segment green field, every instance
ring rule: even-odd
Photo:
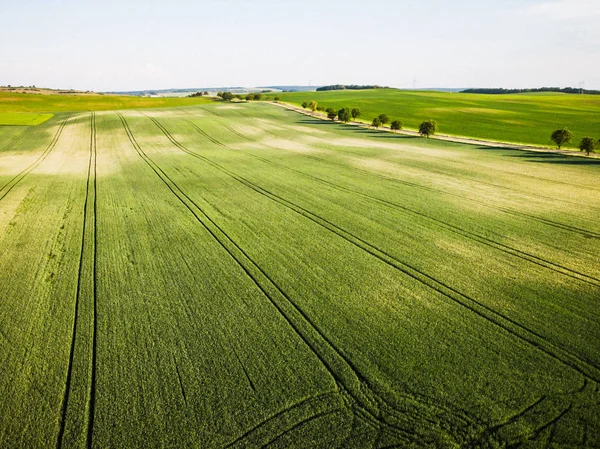
[[[51,118],[54,114],[24,113],[0,112],[0,125],[21,126],[36,126],[46,121]]]
[[[46,113],[115,110],[146,108],[159,108],[189,106],[208,103],[213,100],[201,97],[187,98],[145,97],[110,95],[37,94],[0,92],[0,125],[4,124],[2,118],[4,113],[14,114],[19,113]]]
[[[599,160],[450,143],[368,130],[317,120],[264,103],[215,103],[183,108],[60,114],[34,128],[0,126],[0,447],[49,448],[197,447],[409,448],[600,447],[600,225]]]
[[[315,100],[324,107],[332,107],[337,110],[343,107],[360,108],[362,112],[361,119],[369,123],[375,117],[383,113],[388,114],[392,120],[401,119],[407,129],[417,130],[421,122],[428,119],[437,120],[439,127],[439,133],[508,142],[550,146],[555,146],[549,137],[553,131],[566,126],[574,133],[573,141],[564,147],[577,148],[582,138],[588,136],[600,140],[600,96],[545,93],[499,95],[465,94],[428,91],[407,91],[392,89],[375,90],[281,93],[281,100],[299,106],[302,102]]]

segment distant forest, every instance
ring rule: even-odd
[[[600,90],[591,90],[569,87],[565,88],[551,87],[541,87],[543,88],[521,89],[486,88],[479,88],[462,90],[460,93],[490,94],[511,94],[520,93],[543,92],[555,92],[573,94],[578,94],[582,93],[596,95],[600,95]]]
[[[316,91],[321,91],[342,90],[353,90],[376,89],[385,89],[389,88],[388,86],[366,85],[343,85],[337,84],[339,85],[334,85],[324,86],[317,88]]]

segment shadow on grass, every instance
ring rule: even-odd
[[[327,125],[335,125],[339,124],[339,123],[332,121],[326,121],[318,119],[302,119],[298,121],[298,123],[305,124]]]
[[[403,134],[399,134],[383,131],[372,129],[359,128],[352,126],[348,126],[354,133],[365,134],[370,136],[379,138],[396,139],[418,139],[421,137],[417,136],[407,135]]]
[[[406,135],[402,134],[397,134],[379,130],[374,129],[370,129],[353,125],[346,124],[334,121],[325,121],[317,119],[302,119],[297,122],[301,124],[332,125],[338,125],[344,129],[355,133],[368,135],[373,137],[393,139],[395,138],[406,139],[419,139],[419,136]]]
[[[600,159],[584,158],[568,156],[554,153],[544,153],[525,151],[520,154],[507,155],[510,157],[524,159],[528,162],[546,163],[568,165],[595,165],[600,166]]]

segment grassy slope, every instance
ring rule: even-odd
[[[396,443],[450,447],[452,441],[514,442],[529,438],[538,442],[599,444],[598,369],[599,314],[595,306],[600,287],[597,176],[599,165],[593,161],[445,143],[372,132],[313,120],[262,104],[212,105],[186,109],[124,113],[133,144],[119,116],[110,112],[97,114],[97,191],[96,228],[90,208],[82,226],[90,143],[90,119],[86,113],[71,119],[50,155],[7,194],[3,185],[40,156],[58,129],[59,116],[40,126],[0,154],[0,298],[0,342],[2,409],[1,441],[32,447],[54,445],[59,426],[77,291],[77,273],[81,273],[77,334],[63,444],[86,441],[91,391],[95,395],[92,440],[99,447],[182,445],[215,448],[236,440],[234,447],[297,444],[319,447],[380,447]]]
[[[359,107],[363,114],[361,118],[370,123],[373,117],[386,112],[392,120],[399,119],[403,121],[406,128],[417,130],[420,123],[427,119],[435,119],[438,123],[440,133],[510,142],[553,146],[549,136],[556,129],[566,126],[574,133],[574,140],[567,146],[576,147],[584,136],[600,138],[600,96],[547,93],[504,95],[484,95],[386,89],[380,90],[285,93],[279,94],[282,100],[299,106],[303,101],[317,100],[321,106],[337,108],[346,107]]]
[[[210,102],[211,100],[200,97],[190,98],[146,98],[129,96],[107,95],[61,95],[57,94],[51,95],[24,94],[0,92],[0,113],[35,112],[43,112],[54,113],[59,112],[92,111],[114,110],[148,108],[157,108],[187,106]]]

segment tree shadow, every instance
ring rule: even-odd
[[[498,146],[490,146],[482,145],[470,144],[466,144],[470,147],[474,149],[480,150],[493,151],[511,151],[518,152],[523,151],[513,148],[509,148]]]
[[[326,121],[318,119],[302,119],[298,121],[298,123],[303,124],[327,125],[334,125],[339,124],[339,123],[332,121]]]
[[[524,159],[528,162],[545,163],[567,165],[596,165],[600,166],[600,159],[577,157],[553,153],[546,153],[527,151],[525,151],[520,154],[507,155],[510,157]]]
[[[379,138],[396,139],[420,139],[421,137],[417,136],[401,134],[393,133],[390,132],[353,126],[351,125],[346,125],[346,129],[350,130],[355,133],[368,135]]]

